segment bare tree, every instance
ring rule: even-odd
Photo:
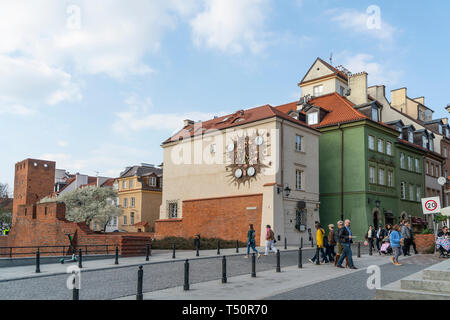
[[[0,198],[7,198],[9,195],[9,187],[7,183],[0,183]]]

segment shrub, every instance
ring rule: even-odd
[[[428,234],[433,234],[433,230],[429,229],[424,229],[422,232],[422,234],[425,234],[423,235]]]
[[[152,241],[152,249],[169,250],[173,248],[173,244],[176,244],[176,249],[181,250],[195,250],[196,248],[194,244],[194,238],[189,238],[171,237],[167,237],[162,239]],[[223,249],[232,248],[236,247],[236,240],[226,240],[214,238],[200,238],[200,250],[211,249],[217,249],[218,240],[220,240],[220,247]],[[243,242],[239,242],[239,247],[244,247],[247,245]]]

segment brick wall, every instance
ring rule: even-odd
[[[157,220],[155,224],[155,237],[159,239],[170,236],[189,238],[193,237],[198,233],[204,238],[220,238],[226,240],[237,240],[246,242],[247,237],[248,225],[253,224],[256,231],[256,243],[260,242],[260,236],[262,213],[262,194],[257,195],[239,196],[229,197],[194,200],[183,201],[183,218],[170,220]],[[246,210],[250,207],[256,207],[256,210]]]
[[[150,243],[153,236],[151,233],[140,233],[139,235],[126,233],[111,233],[105,234],[93,232],[85,223],[76,223],[65,220],[65,205],[60,203],[44,203],[40,204],[27,206],[18,206],[15,216],[15,220],[7,239],[7,246],[13,247],[58,246],[58,248],[43,248],[42,251],[49,252],[42,255],[61,255],[64,249],[59,246],[68,246],[65,250],[66,255],[70,253],[69,240],[67,234],[71,234],[73,238],[73,243],[76,248],[82,248],[84,253],[87,245],[88,253],[95,254],[101,254],[105,253],[107,244],[109,253],[114,253],[115,247],[119,247],[119,251],[122,256],[141,254],[145,254],[145,244]],[[25,248],[23,249],[14,249],[14,256],[20,256],[24,253],[36,250],[35,249]]]

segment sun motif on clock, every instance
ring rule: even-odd
[[[258,175],[260,174],[263,168],[268,167],[262,163],[261,158],[263,156],[261,152],[266,145],[263,135],[260,135],[257,130],[256,133],[251,136],[239,136],[233,141],[226,145],[226,152],[229,162],[232,162],[226,168],[229,174],[230,183],[233,183],[239,187],[239,186],[247,182],[250,183],[254,179],[256,180]]]

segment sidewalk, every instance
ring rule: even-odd
[[[238,254],[234,248],[232,249],[221,249],[220,255],[217,255],[217,250],[200,250],[200,257],[196,257],[196,251],[192,250],[181,251],[176,251],[176,258],[172,259],[172,252],[153,250],[148,262],[144,260],[146,256],[122,258],[119,257],[119,265],[114,264],[114,257],[106,260],[99,260],[83,261],[83,265],[82,272],[94,271],[121,268],[135,266],[170,262],[183,261],[187,259],[191,260],[211,258],[217,258],[224,255],[231,256],[244,255],[246,252],[246,248],[240,248]],[[74,265],[78,266],[78,262],[66,262],[64,265],[59,263],[40,265],[41,273],[35,273],[35,265],[0,268],[0,282],[52,276],[66,274],[67,267]],[[287,250],[281,249],[283,251],[296,251],[299,247],[289,247],[288,245]],[[262,247],[258,247],[257,250],[261,252],[265,249]],[[312,250],[312,248],[304,248],[303,251]]]
[[[303,264],[302,270],[295,266],[285,267],[279,274],[273,270],[256,273],[257,278],[251,278],[250,275],[245,275],[228,278],[227,284],[222,284],[220,280],[191,284],[189,291],[184,291],[182,287],[178,287],[146,293],[144,295],[144,300],[209,300],[212,298],[215,300],[258,300],[263,299],[292,290],[353,273],[363,270],[372,265],[380,265],[391,263],[390,257],[375,255],[371,256],[362,254],[361,258],[354,258],[355,263],[358,267],[358,270],[344,269],[335,268],[333,264],[324,264],[319,266],[309,263]],[[133,295],[118,300],[135,300],[137,296]]]

